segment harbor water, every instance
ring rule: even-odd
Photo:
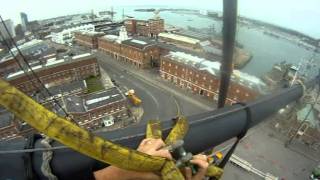
[[[314,52],[297,45],[299,44],[283,39],[264,34],[264,29],[251,26],[238,25],[236,38],[238,42],[242,44],[246,50],[250,52],[253,56],[251,60],[242,70],[243,72],[260,77],[272,69],[273,65],[282,61],[285,61],[294,65],[298,65],[299,62],[309,59],[314,55],[315,61],[319,67],[320,55],[318,54],[314,54]],[[197,28],[208,28],[214,25],[216,32],[221,32],[222,23],[223,22],[206,17],[193,14],[185,14],[166,11],[162,11],[160,14],[161,18],[165,19],[165,23],[177,27],[186,28],[189,26]],[[148,19],[153,17],[153,12],[142,12],[134,11],[135,7],[125,7],[125,15],[131,16],[137,19]],[[117,12],[115,18],[121,19],[122,15],[122,7],[114,10]]]

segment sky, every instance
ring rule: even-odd
[[[178,0],[96,0],[19,0],[0,0],[1,7],[0,12],[1,16],[5,19],[12,19],[15,24],[21,23],[19,13],[24,12],[28,14],[28,18],[31,20],[41,19],[70,14],[82,12],[90,12],[91,9],[98,10],[104,10],[108,9],[112,6],[154,6],[181,7],[202,9],[208,9],[220,11],[222,10],[222,0],[200,0],[196,1]],[[320,39],[320,0],[242,0],[238,0],[239,14],[247,17],[265,21],[278,25],[296,30],[316,38]]]

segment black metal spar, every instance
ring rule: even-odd
[[[246,125],[247,113],[242,105],[233,105],[216,110],[187,117],[190,124],[190,129],[184,140],[185,142],[185,149],[195,154],[201,152],[218,145],[238,135],[242,132]],[[92,173],[92,170],[98,169],[106,165],[79,153],[67,148],[54,151],[54,156],[51,165],[54,174],[61,179],[84,179]],[[250,128],[265,120],[272,115],[288,104],[297,100],[303,95],[303,87],[300,85],[296,85],[287,89],[283,89],[266,96],[260,98],[247,104],[251,111],[252,117],[252,122]],[[141,124],[124,129],[119,129],[114,131],[101,133],[99,135],[107,139],[111,139],[115,142],[131,148],[136,148],[139,143],[145,136],[145,124]],[[24,174],[22,171],[26,168],[20,159],[21,154],[0,154],[0,179],[18,177]],[[34,172],[40,179],[44,179],[41,174],[42,152],[33,152],[31,157]],[[163,134],[167,135],[173,125],[174,121],[164,121],[162,124],[163,130]],[[318,82],[318,78],[309,82],[304,86],[310,87]],[[36,140],[34,148],[41,148],[40,140]],[[19,147],[10,147],[16,144],[11,142],[5,149],[13,149]],[[62,145],[54,141],[53,146],[60,146]]]

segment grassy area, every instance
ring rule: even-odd
[[[100,80],[101,79],[97,79],[99,78],[97,77],[92,76],[88,78],[87,77],[86,82],[88,90],[87,94],[88,93],[92,93],[98,91],[105,89],[104,88]]]

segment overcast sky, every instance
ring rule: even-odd
[[[13,20],[15,24],[21,23],[20,22],[19,12],[26,12],[30,20],[40,19],[81,12],[88,12],[92,9],[97,10],[108,9],[112,6],[123,6],[146,5],[159,5],[175,7],[180,6],[195,8],[218,10],[222,10],[222,0],[199,0],[195,1],[181,0],[103,0],[0,0],[1,7],[0,12],[4,19],[8,19],[9,18]],[[262,20],[300,31],[320,39],[320,0],[243,0],[239,0],[239,14],[249,17]]]

